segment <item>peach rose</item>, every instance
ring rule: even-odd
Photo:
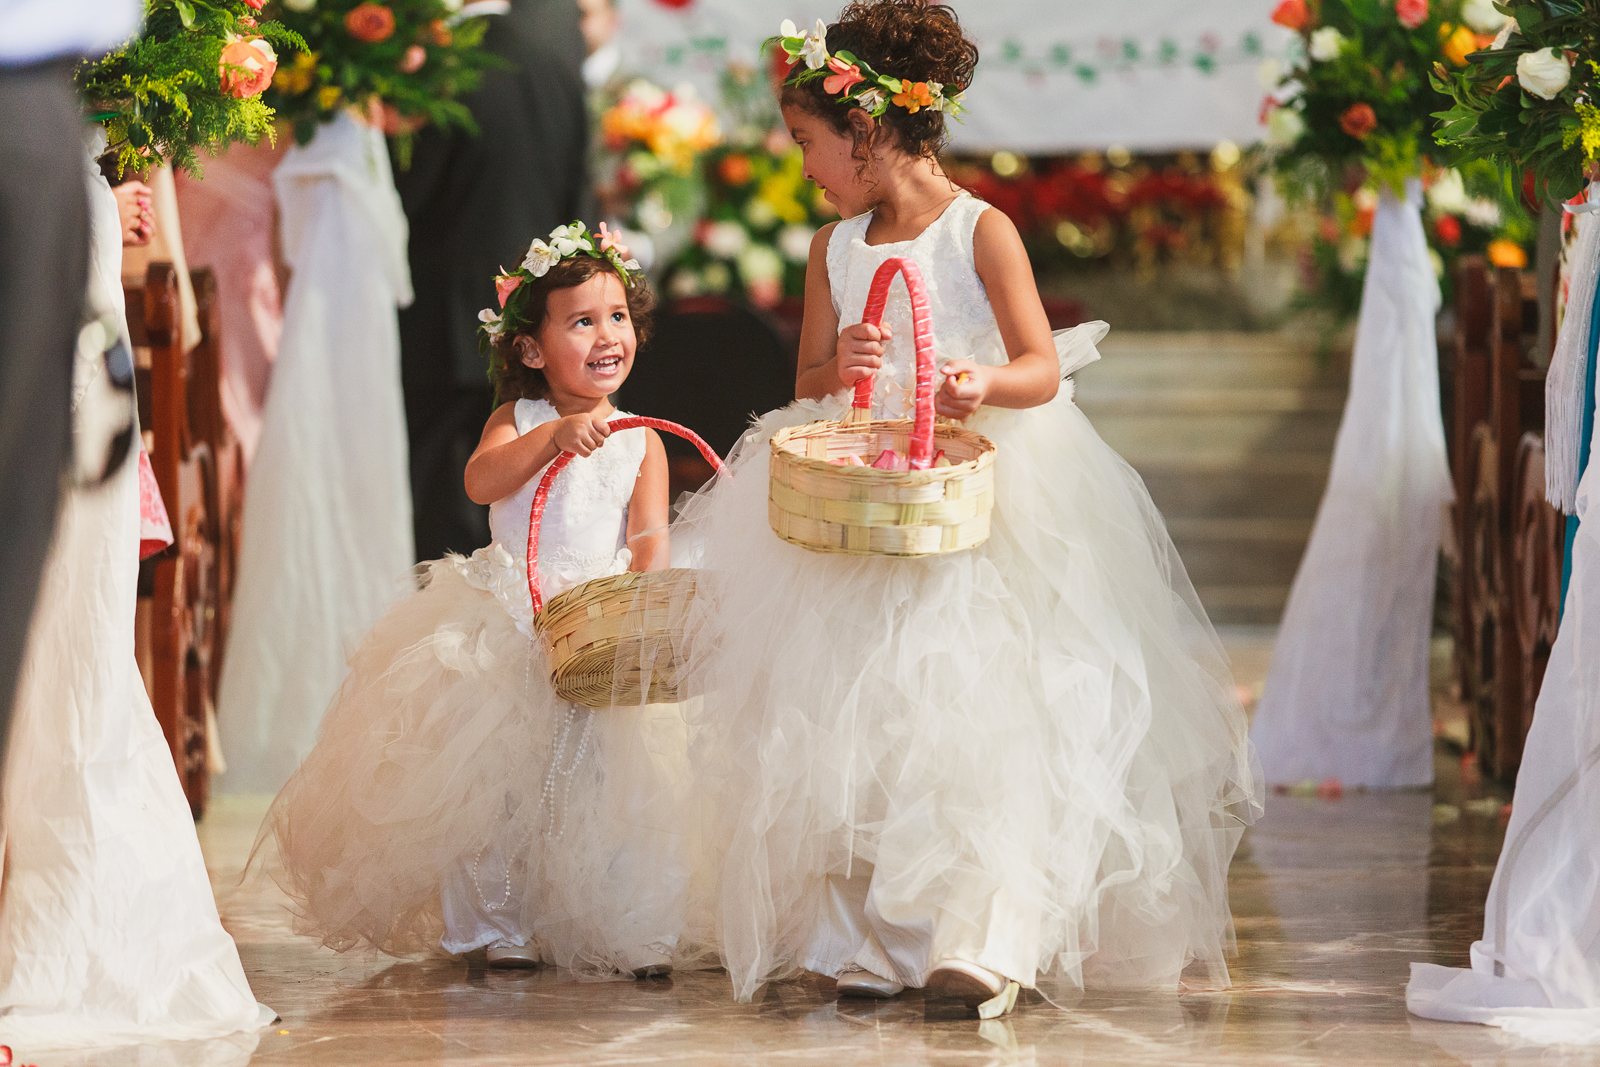
[[[1301,32],[1309,25],[1311,18],[1307,3],[1303,0],[1282,0],[1273,11],[1270,21],[1296,32]]]
[[[235,40],[225,46],[219,61],[219,75],[222,91],[236,98],[243,99],[257,96],[270,85],[277,67],[277,59],[269,43],[261,39],[249,40]]]
[[[407,75],[413,74],[420,70],[426,62],[427,56],[426,50],[421,45],[411,45],[405,52],[397,65],[398,72]]]
[[[1377,120],[1374,110],[1369,104],[1362,102],[1353,105],[1344,111],[1340,118],[1341,129],[1348,135],[1359,140],[1364,139],[1377,128]]]
[[[453,39],[453,35],[449,25],[442,20],[435,20],[427,25],[427,32],[434,45],[441,47],[449,47]]]
[[[1396,0],[1395,8],[1398,19],[1403,26],[1408,29],[1415,29],[1425,22],[1429,15],[1429,5],[1428,0]]]
[[[344,17],[345,28],[354,38],[367,43],[379,43],[391,36],[395,28],[395,18],[392,11],[383,5],[368,1],[350,10]]]

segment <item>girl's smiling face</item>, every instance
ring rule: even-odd
[[[802,148],[805,177],[818,185],[827,199],[845,219],[858,215],[873,207],[872,186],[863,179],[865,161],[856,154],[855,141],[850,134],[840,134],[826,119],[793,105],[782,107],[783,119],[794,141]],[[850,116],[853,127],[858,127],[863,142],[872,131],[873,121],[863,109],[854,109]]]
[[[634,360],[637,340],[621,279],[611,270],[601,270],[576,286],[552,290],[547,299],[545,321],[539,331],[536,344],[521,357],[526,365],[543,371],[558,408],[560,398],[602,399],[614,393],[626,379]]]

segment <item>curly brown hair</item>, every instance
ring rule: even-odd
[[[548,399],[549,387],[544,371],[523,364],[516,350],[516,337],[523,336],[535,341],[547,318],[549,295],[556,290],[575,287],[597,274],[614,271],[609,261],[584,254],[576,254],[560,260],[543,276],[524,283],[528,291],[523,300],[523,315],[529,324],[495,337],[490,348],[490,378],[494,386],[497,404],[523,399]],[[642,274],[635,273],[623,283],[630,318],[634,328],[638,347],[642,348],[650,337],[656,300],[653,290]]]
[[[828,52],[849,51],[882,75],[913,81],[940,82],[948,95],[968,89],[979,57],[978,48],[963,33],[957,14],[950,6],[918,0],[855,0],[842,11],[837,21],[825,28]],[[933,157],[943,150],[948,140],[945,114],[927,107],[914,114],[892,104],[877,122],[903,150],[915,156]],[[840,134],[852,135],[847,116],[860,105],[851,100],[841,101],[826,92],[820,77],[801,85],[785,82],[780,102],[823,118]],[[872,147],[854,138],[857,151]]]

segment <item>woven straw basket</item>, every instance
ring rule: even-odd
[[[873,279],[862,321],[880,326],[894,274],[903,275],[910,294],[917,362],[915,420],[870,420],[873,378],[858,382],[852,409],[842,421],[818,421],[778,432],[771,440],[769,520],[779,538],[813,551],[865,555],[917,557],[970,549],[988,539],[993,501],[995,447],[987,438],[952,423],[935,424],[933,398],[934,357],[926,289],[915,262],[898,256],[883,263]],[[853,455],[870,464],[887,447],[909,456],[910,471],[887,471],[868,466],[841,466],[830,461]],[[943,450],[950,467],[932,467],[936,450]]]
[[[649,572],[628,572],[588,581],[543,603],[537,565],[539,531],[551,484],[576,454],[564,451],[550,464],[535,493],[530,514],[527,566],[536,635],[547,653],[553,687],[560,698],[588,708],[671,702],[681,699],[677,655],[683,637],[671,628],[682,621],[682,607],[696,595],[696,570],[680,568]],[[697,434],[677,424],[653,418],[631,417],[610,421],[611,431],[647,426],[690,440],[719,473],[727,471],[717,454]]]

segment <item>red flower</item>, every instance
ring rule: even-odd
[[[1337,243],[1341,235],[1340,227],[1336,219],[1329,217],[1323,217],[1319,223],[1319,235],[1325,243]]]
[[[753,167],[748,157],[737,153],[733,153],[723,158],[719,165],[718,170],[719,175],[726,184],[733,187],[742,187],[747,184],[753,176]]]
[[[454,36],[449,26],[442,20],[435,20],[427,25],[426,31],[433,43],[440,47],[450,47]]]
[[[389,8],[369,1],[349,10],[343,19],[345,28],[354,38],[367,43],[379,43],[391,36],[395,28],[395,16]]]
[[[1281,0],[1270,17],[1273,22],[1296,32],[1301,32],[1310,24],[1311,16],[1307,3],[1303,0]]]
[[[495,281],[496,291],[500,307],[504,308],[508,299],[522,283],[523,279],[520,275],[499,275]]]
[[[265,0],[244,0],[245,4],[254,10],[259,11],[263,8]]]
[[[1374,110],[1369,104],[1362,102],[1353,105],[1344,111],[1340,118],[1341,129],[1348,135],[1359,140],[1364,139],[1377,128],[1377,120]]]
[[[836,57],[830,57],[826,64],[834,73],[824,79],[824,90],[827,94],[836,96],[845,92],[854,85],[864,80],[857,65],[846,63]]]
[[[1395,7],[1396,13],[1401,25],[1408,29],[1415,29],[1422,25],[1429,18],[1429,5],[1428,0],[1396,0]]]
[[[1437,236],[1441,242],[1453,248],[1459,244],[1462,234],[1462,229],[1460,221],[1455,215],[1445,215],[1438,219],[1435,226]]]

